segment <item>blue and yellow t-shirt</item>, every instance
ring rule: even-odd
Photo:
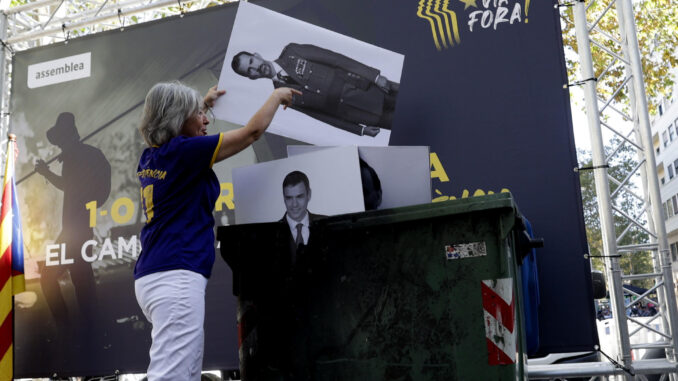
[[[214,220],[212,212],[220,191],[219,182],[212,168],[222,141],[222,134],[209,136],[193,137],[177,136],[162,146],[146,148],[141,156],[136,174],[141,184],[141,195],[142,205],[146,218],[146,223],[141,232],[142,251],[137,261],[134,272],[135,279],[156,272],[180,269],[193,271],[209,277],[215,257],[214,236]]]

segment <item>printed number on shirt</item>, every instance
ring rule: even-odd
[[[153,183],[141,189],[141,194],[142,204],[146,218],[146,223],[148,223],[152,220],[153,216]]]

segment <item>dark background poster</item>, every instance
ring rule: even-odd
[[[147,364],[151,329],[135,302],[132,273],[136,253],[132,243],[142,224],[135,167],[144,143],[136,129],[146,91],[156,82],[179,79],[203,92],[218,80],[237,4],[231,4],[190,14],[90,36],[18,53],[14,57],[11,109],[11,130],[18,135],[21,153],[16,166],[27,257],[27,287],[37,298],[16,309],[16,376],[75,375],[143,372]],[[583,257],[586,245],[577,174],[572,171],[576,163],[563,56],[558,13],[553,1],[495,0],[435,1],[431,0],[389,1],[273,0],[254,3],[336,32],[406,55],[390,145],[428,145],[432,154],[432,197],[437,201],[508,189],[547,246],[538,253],[541,291],[540,324],[541,353],[588,350],[597,342],[588,263]],[[236,300],[231,294],[231,274],[219,256],[207,292],[205,369],[237,369]],[[36,161],[44,160],[54,174],[61,174],[70,153],[47,139],[47,133],[62,112],[71,112],[82,143],[100,150],[110,167],[110,178],[103,178],[107,164],[86,164],[65,179],[69,187],[61,189],[34,169]],[[215,167],[223,189],[215,214],[217,224],[233,223],[231,168],[282,157],[288,140],[268,134],[252,148]],[[27,88],[27,66],[88,52],[92,52],[90,77],[37,88]],[[96,257],[90,267],[67,263],[56,266],[70,269],[53,274],[50,290],[41,284],[47,252],[61,256],[59,245],[73,230],[93,241],[86,253]],[[61,222],[72,207],[64,204],[66,194],[110,181],[109,197],[80,210],[95,227],[80,227]],[[68,328],[61,329],[44,295],[55,294],[54,286],[65,302]],[[219,121],[207,127],[212,133],[235,127]],[[95,297],[98,308],[93,313],[79,298]],[[82,255],[65,249],[65,260]],[[94,293],[79,293],[85,285],[93,285]],[[79,280],[83,266],[90,280]]]

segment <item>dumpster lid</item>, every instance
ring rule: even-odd
[[[371,211],[331,216],[317,221],[316,223],[330,229],[355,228],[424,219],[481,211],[500,210],[504,213],[508,212],[509,217],[512,221],[515,215],[519,215],[517,208],[510,193],[499,193],[490,195],[467,198],[434,203]]]

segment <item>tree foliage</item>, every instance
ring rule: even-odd
[[[604,260],[595,257],[605,255],[603,248],[600,219],[598,211],[594,177],[593,170],[580,171],[580,181],[582,193],[583,209],[590,255],[594,256],[591,263],[595,269],[604,271]],[[613,139],[611,146],[620,147],[609,164],[608,175],[621,182],[628,175],[637,164],[637,160],[635,150],[621,143],[619,139]],[[649,252],[624,253],[619,260],[620,266],[625,274],[653,273],[653,263]],[[635,216],[642,210],[643,202],[628,192],[621,190],[612,200],[613,204],[628,215]],[[632,224],[631,227],[616,246],[621,246],[648,242],[648,233]],[[619,213],[613,211],[613,215],[616,237],[620,236],[631,222]],[[654,284],[650,278],[640,280],[632,280],[632,284],[640,287],[649,288]],[[590,167],[592,163],[589,153],[580,151],[580,156],[585,158],[580,165],[584,167]],[[610,193],[613,194],[617,188],[616,182],[612,181],[610,187]],[[632,183],[626,186],[638,194],[636,187]]]
[[[678,66],[678,58],[675,50],[678,45],[678,7],[673,0],[634,0],[634,14],[650,114],[654,114],[662,98],[671,98],[674,81],[670,73],[671,69]],[[599,47],[592,43],[591,48],[595,75],[598,79],[598,90],[601,97],[608,99],[621,86],[625,77],[625,68],[622,62],[617,61],[603,78],[599,78],[603,72],[615,59]],[[568,68],[568,78],[579,78],[578,48],[574,27],[573,7],[566,7],[563,13],[563,38]],[[620,41],[615,4],[601,19],[595,29],[591,31],[591,37],[609,50],[623,56],[621,45],[602,35],[604,33]],[[595,22],[612,0],[586,0],[588,24]],[[625,89],[615,96],[615,102],[623,104],[629,95]]]

